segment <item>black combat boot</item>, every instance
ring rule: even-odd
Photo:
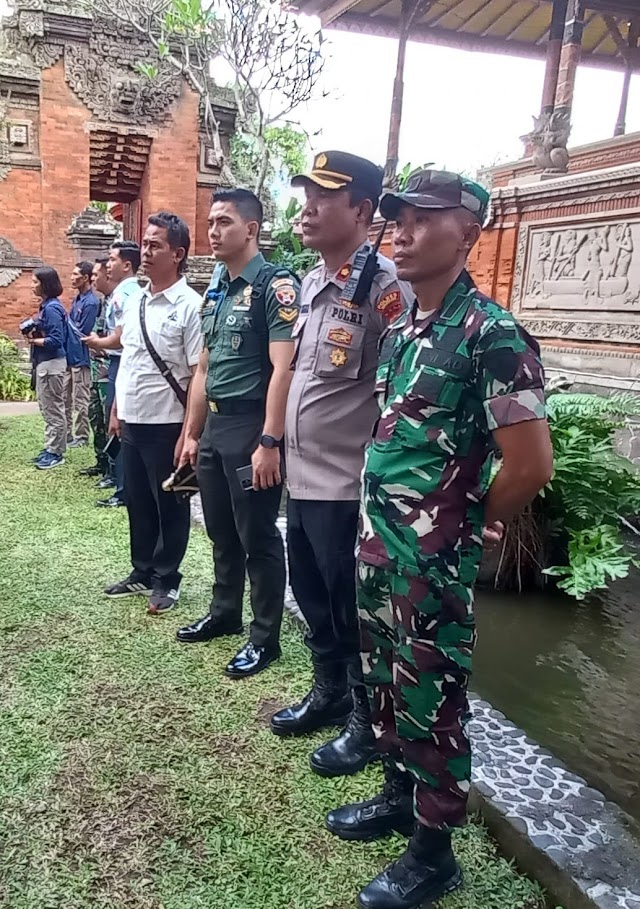
[[[380,757],[375,744],[375,740],[371,724],[371,717],[365,685],[359,684],[352,687],[353,709],[346,727],[340,735],[317,749],[310,755],[310,767],[316,773],[324,777],[348,776],[359,772],[368,764]]]
[[[413,808],[413,782],[408,773],[399,771],[391,761],[385,759],[384,764],[385,782],[382,793],[368,800],[340,807],[330,812],[326,818],[326,827],[333,833],[343,839],[365,841],[381,838],[395,831],[411,836],[414,827]]]
[[[272,732],[280,736],[300,736],[327,726],[343,726],[348,720],[351,709],[351,697],[347,688],[346,675],[346,668],[343,662],[321,662],[314,658],[314,683],[311,690],[300,703],[283,709],[273,715],[270,724]]]
[[[400,858],[389,866],[361,891],[358,897],[358,905],[363,909],[420,909],[423,905],[432,903],[461,886],[462,882],[462,872],[456,861],[451,848],[451,835],[448,831],[433,829],[417,824],[415,830],[406,850]]]

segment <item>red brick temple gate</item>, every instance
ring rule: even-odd
[[[177,212],[191,225],[193,253],[208,254],[206,224],[211,188],[219,181],[219,168],[199,122],[199,97],[184,79],[160,60],[140,36],[117,23],[96,20],[51,0],[18,0],[12,18],[3,20],[0,48],[0,199],[3,221],[0,231],[0,329],[16,336],[18,322],[35,308],[30,289],[32,269],[43,262],[58,269],[69,300],[69,274],[78,258],[95,256],[108,247],[114,236],[114,225],[88,205],[96,201],[122,203],[125,236],[138,240],[145,216],[162,208]],[[224,92],[217,92],[215,112],[223,127],[225,143],[234,127],[235,107]],[[154,63],[159,75],[150,81],[135,69],[137,62]]]

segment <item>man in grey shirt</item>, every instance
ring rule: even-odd
[[[315,684],[301,703],[281,710],[272,717],[271,728],[277,735],[302,735],[326,726],[347,724],[342,734],[310,755],[311,768],[324,777],[356,774],[376,756],[366,692],[362,683],[358,618],[355,591],[355,548],[364,448],[370,439],[377,412],[373,396],[379,336],[406,305],[393,262],[378,254],[377,270],[368,293],[360,304],[351,298],[349,279],[365,254],[372,251],[367,236],[382,188],[382,169],[367,160],[336,150],[317,155],[311,173],[295,177],[292,185],[304,187],[306,199],[301,218],[303,245],[320,251],[323,260],[303,279],[300,314],[292,335],[296,342],[295,370],[287,404],[285,438],[289,496],[288,511],[288,556],[292,589],[309,627],[306,642],[312,654]]]

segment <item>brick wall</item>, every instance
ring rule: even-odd
[[[210,256],[210,247],[208,237],[208,217],[211,206],[210,202],[212,191],[212,187],[202,185],[197,187],[196,213],[195,244],[194,254]]]

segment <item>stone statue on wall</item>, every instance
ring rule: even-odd
[[[532,159],[537,167],[548,173],[566,173],[569,159],[567,145],[571,127],[569,114],[560,110],[534,117],[534,127],[532,132],[525,138],[532,148]]]

